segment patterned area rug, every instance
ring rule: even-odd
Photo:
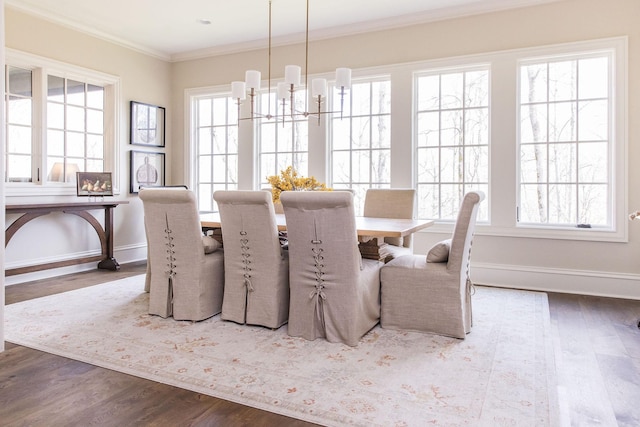
[[[396,332],[376,327],[365,336],[357,347],[288,337],[285,326],[276,331],[260,327],[242,326],[215,318],[196,323],[164,319],[147,314],[148,296],[143,290],[144,279],[144,275],[5,306],[5,333],[7,341],[107,368],[323,425],[403,426],[424,425],[461,426],[552,426],[557,424],[555,369],[547,297],[544,293],[478,287],[473,298],[474,327],[466,340],[460,340],[426,334]]]

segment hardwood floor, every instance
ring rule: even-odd
[[[5,342],[5,352],[0,354],[0,426],[226,426],[281,426],[285,427],[312,426],[312,424],[197,393],[143,379]],[[110,281],[145,272],[145,263],[122,265],[120,271],[93,271],[6,287],[5,299],[8,304]]]
[[[0,354],[0,425],[5,426],[217,426],[306,426],[312,424],[200,394],[146,380],[5,342],[6,351]],[[639,426],[640,419],[640,301],[559,294],[549,294],[551,321],[556,358],[561,425],[572,426]],[[6,300],[8,304],[144,273],[145,264],[124,264],[119,272],[93,271],[6,287]]]

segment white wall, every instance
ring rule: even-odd
[[[120,191],[114,198],[129,201],[129,205],[121,205],[114,210],[114,250],[116,259],[121,263],[146,258],[146,242],[144,234],[142,207],[137,195],[129,194],[129,150],[145,151],[146,147],[129,145],[129,102],[133,100],[162,106],[170,107],[170,83],[171,63],[95,38],[29,15],[8,7],[4,9],[6,16],[6,47],[120,77],[119,133],[118,138],[120,167],[119,171]],[[6,268],[17,267],[75,257],[79,254],[100,254],[100,243],[96,233],[86,221],[71,215],[54,214],[33,220],[18,231],[7,246],[4,264]],[[10,284],[82,270],[96,268],[94,263],[7,277],[5,283]],[[54,198],[8,197],[7,203],[33,203],[51,201],[78,201],[76,196],[60,196]],[[171,108],[167,108],[167,147],[158,151],[171,151],[171,127],[174,113]],[[11,215],[6,218],[7,223],[13,222],[18,215]],[[167,164],[167,180],[171,178],[171,165]],[[99,219],[103,217],[101,211],[93,211]]]
[[[567,0],[545,5],[425,24],[328,40],[312,41],[310,45],[310,73],[327,73],[342,65],[357,69],[554,44],[628,35],[629,55],[628,155],[630,168],[628,172],[630,209],[640,208],[640,193],[634,184],[640,182],[640,170],[632,166],[640,162],[640,122],[634,119],[640,115],[640,28],[637,24],[640,16],[640,2],[636,0]],[[185,129],[185,89],[223,85],[242,78],[246,69],[260,68],[266,76],[267,50],[237,53],[202,59],[169,63],[70,30],[7,8],[6,43],[8,47],[120,76],[122,93],[120,140],[121,179],[124,191],[115,198],[131,201],[129,205],[117,208],[115,212],[115,253],[120,262],[145,258],[146,254],[141,205],[137,197],[128,195],[128,101],[133,99],[167,107],[167,177],[170,184],[184,183],[187,145]],[[474,244],[473,275],[476,282],[527,288],[621,296],[640,298],[640,222],[629,223],[629,243],[610,243],[509,237],[479,233]],[[58,224],[48,223],[43,217],[41,224],[31,223],[17,234],[7,249],[6,261],[12,263],[29,262],[38,257],[59,256],[54,249],[58,242],[49,235]],[[303,61],[304,44],[273,48],[274,79],[280,77],[285,64]],[[408,118],[394,120],[393,152],[405,153],[410,151],[411,132]],[[425,253],[430,244],[444,236],[427,231],[414,239],[416,252]],[[392,180],[396,186],[407,186],[406,167],[394,160],[392,167]],[[80,252],[97,245],[92,232],[86,231],[86,240],[64,250]],[[493,192],[499,192],[514,183],[494,182]],[[514,160],[498,155],[491,161],[512,164]],[[315,162],[310,169],[321,179],[322,168]],[[9,277],[9,281],[31,280],[33,277]],[[77,224],[65,222],[69,230]],[[59,274],[61,271],[49,271],[42,274]]]
[[[425,24],[310,43],[310,74],[327,73],[339,66],[352,67],[355,74],[362,69],[541,46],[622,36],[628,36],[629,55],[628,136],[629,182],[628,201],[631,210],[640,207],[640,193],[634,183],[639,182],[640,172],[632,165],[640,163],[640,122],[636,121],[640,107],[640,48],[640,25],[640,3],[636,0],[567,0],[545,5]],[[479,229],[474,243],[473,262],[473,279],[479,283],[547,290],[640,298],[640,222],[629,223],[629,243],[613,243],[512,237]],[[173,127],[175,144],[172,153],[174,176],[185,176],[185,157],[188,141],[185,125],[185,90],[210,86],[229,85],[232,80],[242,80],[245,69],[260,69],[266,76],[267,56],[264,50],[180,62],[173,65],[172,99],[176,120]],[[301,63],[304,59],[304,45],[299,44],[273,48],[272,59],[273,78],[281,78],[285,63]],[[405,157],[411,150],[411,119],[407,116],[392,124],[392,152]],[[410,166],[392,159],[392,185],[398,187],[407,186]],[[445,234],[428,231],[415,237],[415,252],[424,253],[436,241],[444,238]],[[515,155],[512,148],[493,150],[491,162],[513,166]],[[500,201],[499,197],[493,197],[492,214],[505,218],[505,212],[515,208],[513,201]],[[514,183],[494,178],[491,189],[492,194],[512,194]],[[319,179],[324,180],[323,156],[310,156],[310,171]],[[392,88],[393,96],[408,99],[412,96],[409,83]],[[492,135],[494,141],[513,141],[513,135]],[[514,119],[513,113],[504,120]]]

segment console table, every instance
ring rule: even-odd
[[[100,240],[102,254],[35,265],[9,269],[5,270],[5,276],[10,276],[48,269],[73,265],[95,261],[99,261],[98,268],[115,271],[121,268],[113,256],[113,215],[112,210],[120,204],[128,204],[128,201],[102,201],[98,202],[64,203],[26,204],[6,205],[5,211],[7,215],[12,214],[23,214],[5,229],[5,248],[18,230],[33,219],[55,212],[76,215],[87,221],[95,230]],[[87,211],[104,209],[104,228],[96,218]]]

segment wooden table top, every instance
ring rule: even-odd
[[[434,220],[381,218],[375,217],[366,217],[358,216],[356,219],[357,236],[390,237],[401,237],[409,235],[415,232],[433,225]],[[219,213],[200,214],[201,223],[201,227],[220,228],[221,224]],[[279,231],[286,231],[286,223],[284,214],[276,214],[276,219]]]

